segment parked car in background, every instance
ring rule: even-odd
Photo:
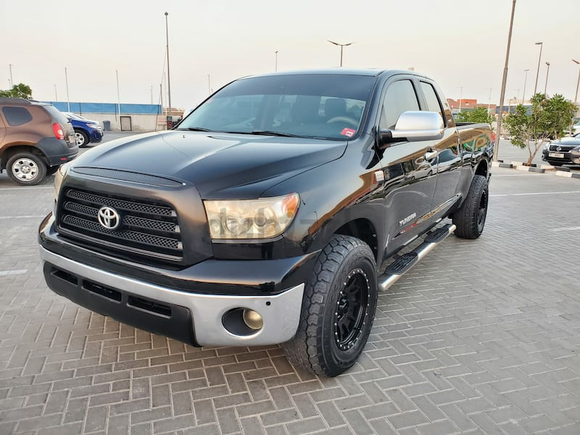
[[[70,121],[74,129],[77,145],[82,148],[86,146],[90,143],[97,143],[101,141],[104,135],[102,127],[98,121],[89,120],[79,115],[69,112],[62,112]]]
[[[547,161],[551,166],[574,165],[580,165],[580,132],[571,137],[565,137],[561,139],[550,142],[544,148],[542,152],[542,160]]]
[[[64,115],[51,105],[22,99],[6,98],[0,98],[0,171],[6,169],[10,178],[21,185],[34,185],[40,183],[46,175],[54,173],[60,165],[73,159],[78,153],[73,127]]]

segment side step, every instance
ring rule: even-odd
[[[401,256],[387,267],[384,274],[378,278],[380,290],[386,290],[394,284],[407,272],[422,259],[441,242],[454,232],[457,227],[453,224],[448,224],[428,234],[425,238],[424,242],[412,251]]]

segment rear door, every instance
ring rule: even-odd
[[[384,188],[383,192],[386,216],[386,232],[388,236],[385,255],[389,255],[411,241],[427,228],[432,220],[430,216],[431,205],[436,186],[436,172],[437,166],[436,159],[427,160],[426,156],[433,146],[434,140],[393,143],[389,148],[384,150],[381,160]],[[397,76],[387,83],[382,97],[381,112],[378,128],[383,129],[394,129],[399,116],[406,111],[416,111],[421,109],[417,89],[419,82],[411,76]]]
[[[450,111],[442,99],[434,84],[427,80],[421,79],[420,83],[423,99],[422,109],[439,113],[444,122],[445,128],[443,137],[433,143],[433,151],[437,152],[437,163],[436,167],[437,177],[436,187],[431,208],[434,215],[434,219],[441,217],[459,198],[458,194],[459,188],[462,164],[462,156],[459,150],[459,136]]]

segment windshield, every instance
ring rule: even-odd
[[[184,119],[177,130],[195,130],[252,134],[261,134],[342,140],[352,137],[359,131],[363,114],[375,82],[375,77],[352,75],[328,75],[300,74],[249,78],[236,81],[227,86],[213,96]]]

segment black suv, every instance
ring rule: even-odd
[[[54,173],[60,165],[73,159],[78,153],[73,127],[66,117],[51,105],[23,99],[9,98],[0,98],[0,171],[6,169],[10,178],[21,185],[34,185],[40,183],[46,175]]]

